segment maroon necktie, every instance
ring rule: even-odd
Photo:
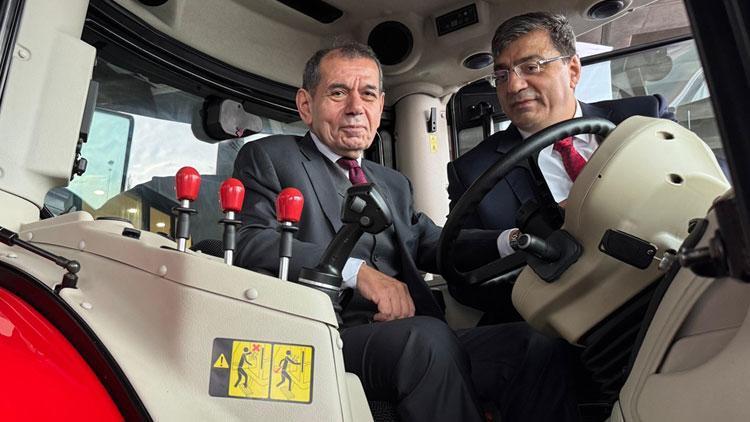
[[[586,160],[575,148],[573,142],[573,137],[567,137],[555,143],[553,149],[561,155],[564,168],[566,172],[572,181],[575,181],[581,171],[586,164]]]
[[[337,160],[337,164],[344,169],[348,171],[348,176],[350,181],[353,185],[364,184],[368,183],[368,182],[363,170],[355,159],[351,159],[343,157]]]

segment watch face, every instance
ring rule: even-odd
[[[509,238],[509,245],[513,250],[517,250],[518,248],[518,240],[521,235],[521,234],[520,230],[516,229],[510,233]]]

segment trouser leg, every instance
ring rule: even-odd
[[[471,370],[468,358],[453,331],[444,322],[428,317],[416,317],[399,320],[358,326],[346,329],[341,334],[344,341],[344,356],[346,369],[360,377],[369,400],[390,400],[396,402],[398,415],[404,421],[482,421],[481,415],[472,386]]]
[[[551,338],[539,333],[523,322],[480,327],[458,331],[457,335],[462,346],[469,356],[472,369],[472,378],[479,398],[484,401],[495,403],[503,416],[503,421],[513,422],[518,421],[530,422],[537,421],[577,421],[579,417],[568,366],[568,347],[564,340]]]

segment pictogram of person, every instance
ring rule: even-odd
[[[248,376],[246,372],[243,367],[246,363],[249,367],[253,365],[248,361],[248,357],[251,353],[247,347],[245,347],[241,356],[239,363],[237,367],[238,378],[234,386],[236,388],[244,378],[244,387],[248,388]]]
[[[287,370],[289,363],[296,365],[299,365],[299,362],[294,361],[291,357],[291,351],[287,349],[286,355],[279,363],[279,368],[281,372],[281,381],[275,387],[279,387],[287,380],[289,381],[288,390],[291,391],[292,379]]]

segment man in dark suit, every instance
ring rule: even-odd
[[[275,274],[278,268],[278,236],[274,202],[282,188],[294,186],[307,198],[294,245],[289,277],[295,280],[302,266],[313,267],[340,226],[340,209],[347,187],[366,181],[375,183],[393,214],[394,226],[375,236],[365,235],[356,246],[343,271],[344,285],[356,290],[355,297],[343,312],[343,331],[345,368],[359,376],[369,399],[396,401],[399,415],[403,421],[482,421],[482,403],[492,403],[502,413],[504,420],[576,420],[577,412],[569,390],[563,342],[542,336],[522,323],[453,332],[443,321],[443,313],[417,270],[436,271],[435,252],[440,229],[425,215],[414,210],[410,182],[400,173],[363,159],[361,154],[373,141],[383,107],[382,74],[379,63],[370,49],[355,43],[317,52],[306,65],[302,86],[296,97],[299,114],[311,131],[304,137],[276,136],[245,144],[235,161],[235,176],[242,180],[247,188],[237,251],[237,264],[251,269]]]
[[[516,226],[516,214],[523,203],[536,198],[534,181],[528,167],[518,167],[513,170],[490,191],[467,221],[466,228],[497,229],[505,230]],[[516,126],[511,124],[506,130],[498,132],[489,137],[472,149],[447,165],[448,170],[450,207],[452,208],[472,183],[485,171],[524,139]],[[605,101],[589,104],[579,102],[583,117],[600,117],[618,124],[627,118],[636,115],[655,117],[672,118],[672,113],[667,111],[666,102],[662,96],[657,94],[652,96],[642,96],[616,100]]]
[[[576,53],[573,29],[564,16],[543,12],[536,12],[514,17],[502,23],[496,31],[492,41],[494,64],[493,77],[500,105],[512,123],[509,128],[491,136],[447,166],[450,204],[451,209],[471,185],[485,171],[526,138],[556,123],[580,116],[605,118],[616,124],[633,115],[673,118],[663,98],[659,95],[638,97],[587,104],[578,101],[574,95],[581,73],[581,63]],[[529,209],[554,201],[563,206],[576,175],[599,145],[594,135],[579,135],[574,138],[559,141],[556,145],[546,148],[524,166],[515,168],[489,192],[465,222],[467,228],[493,229],[502,231],[497,240],[499,256],[511,255],[510,240],[520,234],[517,218],[520,209],[525,206],[524,215],[529,215]],[[484,321],[499,321],[517,318],[510,302],[511,285],[499,285],[483,290],[467,289],[452,285],[451,293],[463,303],[494,313],[497,318],[490,315]]]
[[[502,109],[511,121],[511,127],[491,136],[448,165],[449,195],[452,207],[473,182],[487,169],[527,137],[556,123],[579,116],[605,118],[616,124],[634,115],[675,118],[660,95],[638,97],[587,104],[577,101],[574,90],[581,76],[581,64],[575,49],[575,35],[565,16],[542,12],[536,12],[514,17],[502,23],[497,29],[491,43],[495,60],[493,77]],[[518,168],[513,171],[492,190],[479,205],[476,212],[467,223],[467,227],[503,230],[516,227],[516,212],[527,201],[536,197],[535,183],[528,169]],[[551,185],[556,201],[561,202],[568,195],[563,186],[558,196]],[[595,143],[581,153],[587,159],[596,147]],[[562,154],[554,152],[552,157],[562,162]]]

